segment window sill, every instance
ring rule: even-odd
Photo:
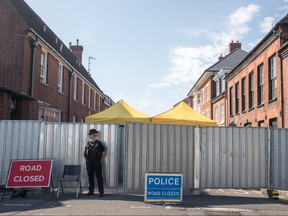
[[[64,94],[65,93],[61,92],[58,91],[59,94],[64,95]]]
[[[234,115],[237,116],[240,114],[240,113],[239,112]]]
[[[246,112],[246,110],[242,111],[242,114],[245,114]]]
[[[260,104],[256,107],[259,108],[264,106],[264,103]]]
[[[277,98],[275,98],[270,100],[269,99],[268,103],[273,103],[271,102],[277,101]]]
[[[40,81],[41,84],[46,86],[47,88],[48,86],[48,84]]]
[[[73,98],[74,101],[77,102],[78,102],[78,100]]]
[[[248,112],[252,111],[252,109],[253,111],[255,107],[250,107],[252,108],[249,108]]]

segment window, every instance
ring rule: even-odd
[[[254,106],[254,72],[252,71],[249,75],[249,109],[253,108]]]
[[[272,118],[274,119],[270,119],[269,122],[269,127],[272,128],[278,128],[277,123],[277,118]]]
[[[220,109],[220,123],[224,123],[225,121],[225,109],[224,104],[221,104]]]
[[[206,86],[206,102],[208,102],[209,98],[209,89],[208,91],[209,86]]]
[[[94,111],[98,111],[96,109],[96,98],[97,100],[96,96],[96,92],[94,92]]]
[[[264,120],[260,121],[258,121],[258,127],[265,127]]]
[[[252,127],[252,123],[250,122],[248,122],[244,124],[244,127]]]
[[[205,97],[204,90],[203,88],[202,93],[202,105],[203,105],[205,100],[204,95]]]
[[[230,99],[229,97],[230,101],[229,100],[230,107],[230,116],[233,116],[233,87],[230,87],[229,91]]]
[[[237,82],[235,86],[235,114],[238,114],[239,112],[239,82]]]
[[[257,71],[258,87],[258,105],[260,105],[264,103],[264,77],[263,64],[262,64],[258,66]]]
[[[77,77],[78,76],[74,75],[74,86],[73,99],[76,100],[77,100]]]
[[[224,78],[220,79],[222,80],[221,83],[222,81],[221,88],[222,88],[221,93],[223,93],[226,89],[226,82]]]
[[[60,111],[56,109],[48,108],[44,107],[40,107],[39,110],[39,120],[42,120],[48,122],[61,122],[61,111]]]
[[[246,77],[244,77],[241,82],[242,84],[242,112],[246,111]]]
[[[218,123],[218,108],[215,108],[214,111],[214,119],[213,117],[214,121],[216,121],[217,125]]]
[[[58,92],[62,93],[63,91],[63,65],[60,65],[59,63],[58,70]]]
[[[201,103],[201,96],[198,92],[197,97],[197,105],[200,105]]]
[[[43,51],[42,50],[41,57],[41,67],[40,78],[40,82],[45,83],[46,85],[47,81],[47,52]]]
[[[277,88],[276,71],[276,55],[275,55],[270,58],[269,59],[269,100],[271,100],[276,99],[277,95],[276,92],[277,94],[276,90]]]
[[[220,80],[217,80],[216,83],[216,95],[217,97],[220,93]]]
[[[83,80],[82,82],[82,104],[86,105],[85,104],[85,85]]]
[[[210,118],[209,109],[207,109],[206,112],[206,117],[209,118]]]
[[[88,106],[90,109],[91,105],[91,91],[89,86],[88,97]]]

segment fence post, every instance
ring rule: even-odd
[[[200,140],[200,132],[201,128],[196,127],[194,128],[195,134],[195,138],[194,147],[195,145],[194,154],[194,189],[199,189],[200,185],[200,171],[201,167],[200,165],[201,161]]]

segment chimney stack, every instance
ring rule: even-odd
[[[69,44],[70,49],[72,52],[80,61],[82,64],[82,58],[83,48],[84,50],[83,46],[79,45],[79,39],[76,40],[76,45],[72,45],[71,41]]]
[[[221,53],[219,57],[218,56],[218,61],[219,61],[224,58]]]
[[[231,43],[229,43],[229,53],[230,53],[236,49],[239,48],[237,49],[241,49],[241,43],[239,41],[235,42],[234,43],[232,39]]]

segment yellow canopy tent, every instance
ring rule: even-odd
[[[112,106],[105,110],[96,114],[85,117],[85,122],[110,123],[118,124],[118,123],[123,126],[125,121],[129,122],[133,122],[150,123],[150,116],[136,110],[130,106],[123,100],[120,100]]]
[[[207,118],[193,110],[193,109],[183,101],[171,109],[165,112],[152,117],[152,123],[159,124],[175,124],[180,125],[178,124],[185,125],[208,126],[217,126],[216,122],[208,118]]]

